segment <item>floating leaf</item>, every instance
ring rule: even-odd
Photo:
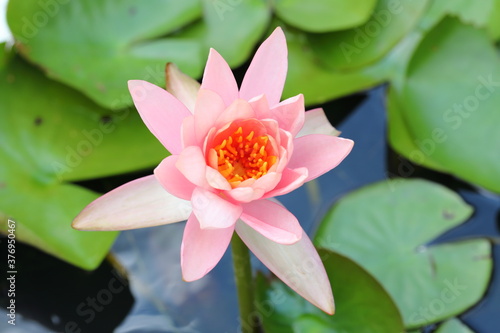
[[[70,225],[73,218],[89,203],[96,198],[97,194],[72,184],[63,183],[63,180],[79,180],[110,175],[152,166],[169,154],[146,128],[134,110],[117,110],[113,112],[102,109],[76,91],[44,77],[41,73],[15,56],[0,72],[0,160],[0,210],[4,216],[2,220],[9,216],[18,222],[17,239],[34,245],[60,258],[87,269],[96,267],[107,252],[117,233],[100,233],[74,231]]]
[[[337,70],[344,70],[357,68],[365,66],[378,60],[386,54],[416,25],[425,9],[427,8],[428,0],[422,1],[404,0],[400,1],[384,0],[380,0],[377,4],[373,13],[368,22],[357,28],[348,30],[321,34],[311,34],[309,37],[312,46],[322,61],[332,69]]]
[[[395,97],[399,102],[391,112],[393,116],[396,112],[400,113],[401,123],[405,124],[408,133],[406,137],[418,148],[418,155],[412,147],[398,144],[399,136],[392,127],[399,124],[390,124],[391,130],[390,140],[399,152],[415,162],[431,167],[436,165],[440,166],[439,170],[446,171],[459,177],[493,191],[500,192],[500,154],[498,150],[500,143],[500,133],[496,126],[500,121],[498,106],[500,102],[500,63],[496,52],[485,32],[462,24],[454,19],[447,19],[434,28],[423,40],[415,52],[409,64],[406,79],[402,85],[402,93]],[[414,156],[425,154],[434,163],[430,164]]]
[[[395,300],[403,316],[406,327],[413,328],[432,323],[459,314],[477,302],[484,293],[489,281],[492,268],[491,247],[488,241],[483,239],[474,239],[429,245],[428,243],[447,230],[465,221],[472,213],[471,207],[464,203],[459,196],[444,187],[422,180],[392,180],[375,184],[349,194],[338,202],[325,217],[316,236],[316,244],[340,252],[359,263],[378,279]]]
[[[459,320],[455,318],[453,318],[443,323],[436,331],[436,333],[474,333],[472,330],[465,325]]]
[[[168,38],[162,37],[200,17],[201,13],[201,6],[198,0],[177,1],[173,0],[153,0],[145,2],[139,2],[131,0],[118,0],[102,1],[98,0],[54,2],[43,5],[37,0],[9,1],[7,17],[10,28],[16,40],[16,45],[23,55],[43,68],[49,76],[81,91],[103,106],[116,109],[131,105],[131,99],[127,91],[126,81],[132,79],[142,79],[164,86],[164,66],[167,61],[175,62],[186,73],[196,76],[201,73],[203,62],[199,41],[172,37]]]
[[[101,105],[110,108],[117,109],[132,105],[126,83],[129,79],[142,79],[161,86],[165,86],[164,69],[166,62],[173,62],[184,72],[193,77],[200,77],[210,47],[217,48],[230,64],[236,66],[245,61],[260,38],[269,20],[270,12],[264,0],[252,0],[239,3],[208,0],[153,0],[141,2],[130,0],[78,0],[61,3],[53,2],[42,6],[38,0],[27,0],[22,2],[10,1],[8,9],[8,22],[16,40],[16,46],[25,57],[43,68],[49,76],[81,91]],[[203,10],[204,17],[200,20]]]
[[[348,1],[340,0],[315,0],[311,1],[291,0],[275,0],[273,2],[277,15],[287,23],[306,31],[313,32],[322,32],[346,29],[360,25],[367,21],[376,3],[376,0],[352,0]]]
[[[276,280],[268,283],[262,275],[258,275],[258,297],[257,308],[261,313],[263,320],[263,325],[266,332],[280,333],[291,332],[328,332],[332,333],[349,332],[364,332],[368,329],[370,333],[403,332],[403,327],[401,318],[396,306],[387,293],[376,280],[356,263],[343,256],[325,249],[320,249],[319,253],[331,282],[336,304],[336,314],[332,317],[320,311],[294,292],[281,282]],[[307,270],[307,261],[303,266]]]
[[[334,98],[339,97],[372,87],[387,79],[390,75],[391,63],[382,61],[375,64],[358,70],[348,71],[334,71],[324,66],[319,59],[307,41],[307,35],[292,29],[286,29],[285,31],[287,38],[289,63],[289,67],[284,92],[284,98],[303,93],[306,99],[306,103],[310,105],[325,102]]]

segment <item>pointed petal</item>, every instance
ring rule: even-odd
[[[198,188],[197,187],[193,192],[191,200],[193,211],[197,218],[201,229],[206,229],[227,228],[234,225],[236,221],[240,216],[243,210],[241,206],[232,204],[218,195],[209,191]]]
[[[274,119],[278,121],[280,128],[290,132],[294,137],[302,127],[304,123],[305,113],[304,98],[302,94],[298,95],[290,98],[280,103],[274,108],[271,111]]]
[[[219,115],[216,123],[216,127],[221,127],[233,121],[240,119],[247,119],[255,117],[255,113],[252,108],[247,101],[241,99],[237,99]]]
[[[134,180],[115,189],[102,196],[91,203],[74,219],[72,224],[73,228],[80,230],[123,230],[161,225],[182,221],[188,218],[192,209],[189,201],[182,200],[166,192],[152,174],[145,177]]]
[[[196,186],[192,183],[177,169],[176,165],[179,155],[171,155],[166,158],[155,168],[154,173],[156,178],[166,191],[175,196],[185,200],[191,200],[192,193]]]
[[[282,174],[281,180],[275,188],[275,189],[265,194],[265,198],[269,198],[286,194],[296,189],[301,186],[305,183],[308,176],[308,172],[307,168],[301,168],[293,169],[285,168]]]
[[[229,106],[232,102],[238,98],[238,87],[232,71],[227,63],[218,52],[211,48],[204,73],[201,88],[211,90],[221,96],[226,106]]]
[[[275,242],[282,244],[293,244],[300,240],[302,236],[302,229],[296,217],[281,205],[268,200],[259,200],[244,204],[243,205],[243,214],[241,215],[241,219],[255,230],[267,238]]]
[[[176,162],[175,165],[180,172],[184,175],[184,177],[197,186],[205,188],[209,188],[209,186],[206,177],[206,162],[202,152],[201,148],[197,146],[191,146],[183,149]]]
[[[183,148],[190,146],[197,145],[198,141],[197,143],[195,132],[195,117],[193,116],[189,116],[184,118],[181,129],[182,145]]]
[[[184,232],[181,248],[181,264],[183,279],[188,282],[196,280],[201,278],[211,271],[220,260],[225,252],[231,239],[234,229],[234,225],[228,228],[222,229],[201,229],[199,223],[194,214],[191,214],[187,222]]]
[[[272,119],[271,109],[270,111],[266,96],[262,94],[249,100],[248,102],[254,111],[255,113],[255,118],[260,120],[265,119]]]
[[[194,113],[194,108],[198,92],[200,88],[200,83],[194,79],[180,71],[177,66],[172,63],[167,63],[165,70],[166,78],[166,90],[174,96],[180,101],[188,108],[191,113]]]
[[[305,119],[304,124],[302,128],[296,137],[299,137],[311,134],[321,134],[335,136],[337,136],[341,133],[333,127],[326,116],[322,108],[317,108],[312,110],[305,112]]]
[[[312,134],[294,139],[294,152],[288,163],[288,167],[293,169],[295,168],[306,167],[308,171],[307,181],[314,179],[329,171],[335,167],[348,155],[352,148],[354,143],[352,140],[331,136],[318,134]]]
[[[224,102],[218,94],[210,90],[204,89],[200,89],[196,103],[195,110],[195,128],[197,141],[200,145],[204,140],[210,128],[214,126],[218,117],[226,108]]]
[[[248,100],[260,95],[265,94],[270,106],[272,107],[279,103],[285,82],[288,63],[287,56],[287,51],[286,40],[283,31],[278,27],[262,44],[257,51],[243,79],[240,91],[240,98]]]
[[[182,149],[181,134],[182,123],[184,118],[191,115],[191,112],[178,100],[172,95],[165,90],[148,82],[140,80],[132,80],[127,83],[135,105],[142,119],[148,128],[165,147],[171,154],[179,154]]]
[[[240,237],[250,249],[274,274],[295,291],[307,300],[322,310],[329,314],[333,314],[335,310],[332,292],[329,280],[322,263],[316,250],[308,237],[304,232],[300,240],[296,243],[292,245],[285,245],[274,242],[263,236],[242,221],[236,222],[236,231]]]

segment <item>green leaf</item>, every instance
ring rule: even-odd
[[[306,102],[309,105],[322,103],[337,97],[343,96],[364,89],[370,88],[384,81],[389,77],[391,68],[391,63],[382,61],[370,66],[358,70],[348,71],[334,71],[324,66],[319,59],[307,41],[307,35],[294,29],[285,27],[285,31],[287,38],[289,67],[283,95],[283,98],[294,96],[300,93],[304,94]]]
[[[143,2],[128,0],[118,0],[102,1],[98,0],[65,2],[60,5],[56,0],[42,7],[37,0],[9,1],[7,16],[9,25],[16,40],[17,48],[29,59],[43,68],[49,76],[81,91],[98,103],[109,108],[118,109],[132,104],[127,90],[126,81],[132,79],[141,79],[164,86],[164,66],[167,61],[175,62],[186,73],[196,76],[201,73],[203,60],[199,41],[173,37],[168,38],[162,37],[189,23],[201,16],[201,6],[198,0],[177,1],[173,0],[154,0]]]
[[[74,90],[46,78],[41,73],[15,56],[0,72],[0,161],[0,207],[3,223],[8,215],[18,222],[18,240],[34,245],[64,260],[90,270],[99,264],[114,240],[116,233],[104,233],[84,232],[73,230],[70,225],[72,220],[84,207],[99,195],[74,185],[63,183],[63,180],[79,180],[104,176],[153,166],[169,154],[144,125],[135,110],[104,110]]]
[[[168,155],[167,151],[147,129],[135,109],[105,110],[72,89],[46,78],[39,72],[19,59],[13,59],[7,68],[1,72],[0,107],[2,118],[0,125],[0,147],[20,164],[24,164],[23,169],[39,181],[48,184],[56,183],[61,180],[71,181],[97,178],[152,167]]]
[[[308,32],[323,32],[346,29],[360,25],[367,21],[375,6],[377,0],[352,0],[348,1],[340,0],[315,0],[311,1],[291,0],[274,0],[273,2],[277,15],[287,23]]]
[[[500,0],[494,0],[494,4],[492,9],[489,15],[489,17],[487,25],[490,36],[495,40],[496,40],[500,39]]]
[[[391,0],[380,0],[368,22],[361,26],[354,29],[321,34],[313,34],[309,35],[311,45],[323,62],[328,65],[331,69],[338,70],[344,70],[362,67],[381,59],[386,54],[416,25],[425,9],[427,8],[428,0],[422,1],[404,0],[395,2]]]
[[[348,332],[372,333],[403,332],[403,326],[399,311],[387,293],[376,280],[356,263],[343,256],[325,249],[319,249],[319,253],[323,261],[331,283],[336,305],[336,315],[329,316],[313,306],[281,282],[276,280],[268,283],[262,275],[257,277],[258,295],[257,307],[262,315],[265,332],[281,333],[290,332],[329,332],[333,333]]]
[[[474,304],[481,298],[487,287],[492,270],[491,247],[489,241],[482,239],[472,239],[447,243],[428,245],[428,243],[447,230],[464,222],[472,214],[472,208],[462,201],[458,195],[439,185],[424,180],[394,180],[377,183],[354,192],[341,199],[328,213],[322,223],[316,236],[316,245],[331,248],[355,260],[376,277],[394,299],[402,313],[406,327],[413,328],[439,321],[460,313]]]
[[[444,171],[447,169],[432,159],[430,155],[425,154],[415,143],[409,131],[401,112],[402,107],[394,88],[389,88],[387,95],[387,100],[388,124],[389,122],[388,130],[389,140],[394,150],[400,154],[408,157],[412,161],[423,166],[440,171]],[[397,171],[402,174],[400,170]]]
[[[428,28],[433,26],[447,16],[455,16],[460,19],[463,23],[469,24],[478,27],[487,27],[496,25],[497,23],[492,22],[496,15],[491,15],[496,12],[499,1],[497,0],[485,0],[481,1],[469,0],[457,0],[453,1],[441,0],[433,0],[422,26]]]
[[[254,0],[238,3],[216,0],[155,0],[140,2],[130,0],[88,1],[78,0],[60,4],[56,1],[42,7],[37,0],[29,0],[21,2],[9,2],[8,21],[16,40],[17,47],[23,55],[43,68],[49,76],[81,91],[102,106],[117,109],[132,105],[132,100],[127,90],[126,81],[132,79],[142,79],[161,86],[165,85],[164,67],[167,62],[173,62],[185,73],[194,77],[200,77],[210,47],[216,48],[232,66],[237,66],[244,62],[262,35],[270,17],[270,12],[264,0]]]
[[[462,323],[459,319],[455,318],[453,318],[440,325],[439,327],[436,331],[436,333],[474,333],[472,330]]]
[[[485,32],[464,25],[454,19],[447,19],[434,28],[422,41],[409,64],[408,70],[401,94],[396,97],[400,102],[397,109],[408,130],[407,137],[411,137],[411,141],[442,170],[493,191],[500,192],[500,156],[497,152],[500,144],[500,133],[495,125],[500,123],[500,114],[497,109],[500,102],[499,86],[500,63],[496,52]],[[398,150],[408,158],[420,163],[411,156],[412,150],[403,149]],[[390,139],[393,146],[398,146],[399,136],[391,134]]]
[[[203,22],[199,24],[200,36],[197,38],[203,41],[207,54],[209,48],[214,48],[222,55],[231,67],[241,66],[252,53],[256,44],[263,36],[271,17],[271,13],[265,0],[226,1],[218,0],[203,0],[204,10]]]

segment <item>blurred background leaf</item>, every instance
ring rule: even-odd
[[[217,47],[231,65],[239,65],[249,56],[253,47],[262,36],[269,17],[269,11],[263,0],[254,0],[236,5],[217,6],[221,1],[204,0],[168,1],[158,0],[140,2],[129,0],[109,0],[72,1],[60,4],[53,2],[41,7],[38,0],[28,0],[23,2],[11,1],[8,8],[8,23],[16,39],[16,46],[25,57],[39,66],[52,78],[76,88],[104,107],[117,109],[129,106],[132,102],[127,90],[126,82],[131,79],[142,79],[161,86],[165,86],[164,69],[165,63],[172,62],[189,75],[199,77],[202,72],[209,47]]]
[[[313,1],[289,0],[272,0],[277,16],[287,23],[291,25],[309,32],[324,32],[351,28],[362,24],[368,20],[377,0],[352,0],[348,1],[340,0],[317,0]]]
[[[395,96],[390,97],[390,112],[397,123],[390,123],[390,140],[397,151],[416,163],[446,171],[466,180],[496,192],[500,192],[500,154],[498,150],[500,143],[500,132],[497,125],[500,121],[500,113],[497,108],[500,103],[500,64],[497,53],[485,32],[463,24],[454,19],[446,19],[434,28],[423,40],[415,52],[409,64],[404,83],[401,91],[394,90]],[[405,142],[413,142],[404,145],[399,142],[402,133],[401,123],[407,130]],[[396,112],[401,113],[394,118]]]
[[[471,329],[464,325],[459,319],[453,318],[447,321],[446,321],[441,325],[439,327],[436,331],[436,333],[475,333]]]
[[[153,166],[169,154],[141,122],[137,113],[126,110],[109,111],[101,108],[71,88],[50,80],[37,70],[16,56],[6,56],[3,48],[4,58],[10,58],[0,71],[0,158],[0,212],[18,221],[18,239],[38,247],[60,258],[87,269],[95,268],[101,261],[109,249],[117,233],[79,232],[70,227],[72,219],[88,204],[99,195],[82,187],[63,182],[107,176]]]

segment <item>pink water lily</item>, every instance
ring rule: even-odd
[[[145,81],[129,80],[129,88],[136,107],[146,125],[171,154],[160,163],[152,175],[132,181],[108,193],[90,204],[73,221],[74,228],[84,230],[119,230],[153,226],[187,220],[182,243],[181,256],[182,275],[185,281],[197,280],[209,272],[221,259],[235,231],[258,258],[276,275],[302,296],[327,313],[334,313],[334,303],[329,281],[317,252],[293,214],[271,198],[288,193],[337,166],[352,149],[353,141],[336,137],[338,133],[330,126],[321,108],[305,112],[303,95],[299,95],[280,102],[287,70],[287,50],[285,36],[278,27],[257,51],[239,89],[229,66],[215,50],[210,51],[201,86],[171,65],[167,67],[167,91]]]

